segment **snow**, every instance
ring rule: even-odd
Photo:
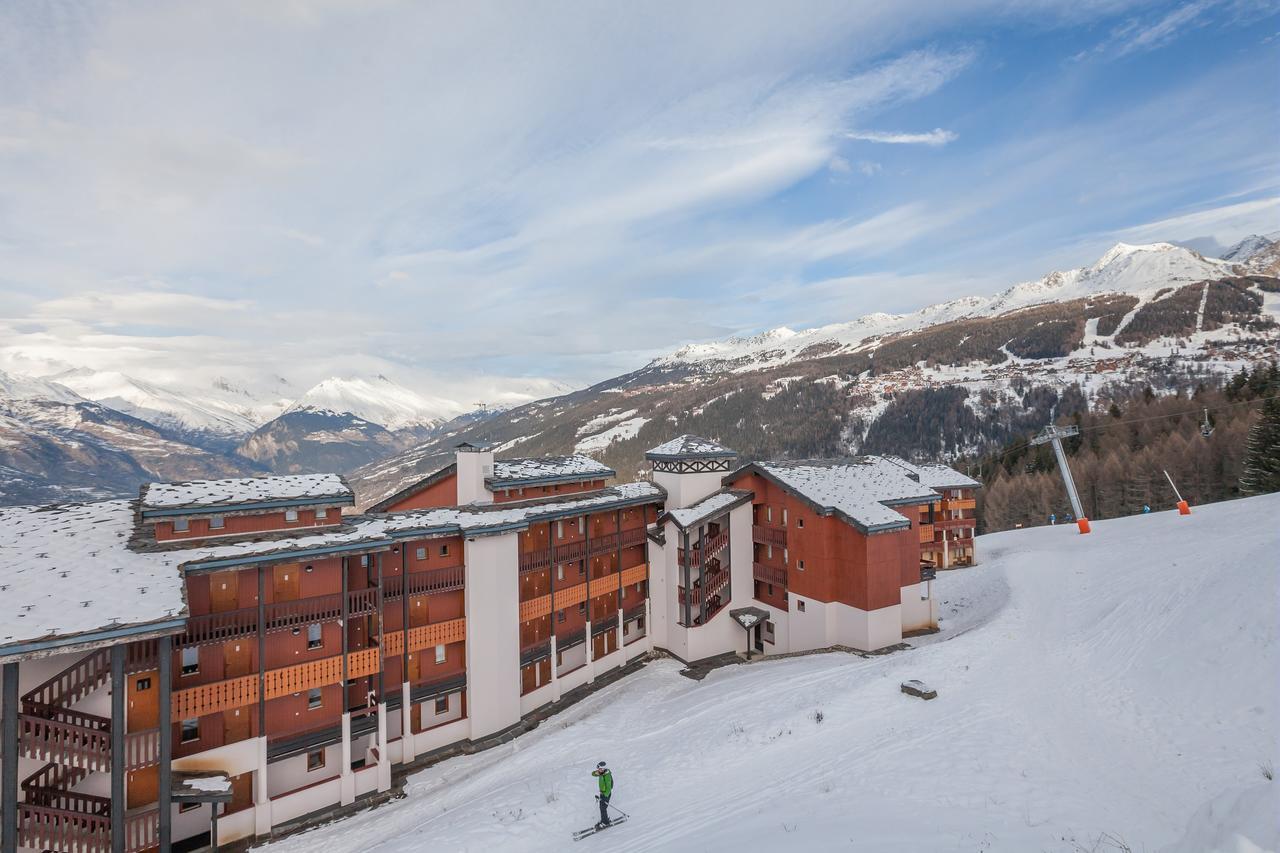
[[[903,468],[921,484],[932,489],[953,488],[981,488],[981,483],[947,466],[935,463],[911,463],[898,457],[888,456],[882,457]]]
[[[422,849],[516,853],[575,849],[568,835],[596,821],[591,767],[607,759],[617,781],[613,803],[632,816],[626,824],[585,841],[595,853],[664,851],[827,850],[1050,853],[1121,849],[1096,843],[1105,832],[1137,850],[1179,853],[1278,849],[1277,785],[1263,780],[1258,764],[1277,761],[1277,666],[1275,526],[1280,494],[1193,509],[1187,518],[1169,512],[1096,523],[1089,537],[1059,526],[981,536],[977,568],[941,573],[933,585],[942,602],[943,633],[913,641],[913,650],[868,659],[837,652],[716,669],[701,683],[681,677],[676,660],[659,660],[558,713],[533,731],[486,752],[451,759],[408,777],[404,798],[272,844],[271,852],[414,853]],[[899,693],[901,682],[920,679],[940,692],[926,703]]]
[[[629,419],[601,432],[578,441],[574,448],[578,452],[594,452],[606,449],[613,442],[634,438],[642,427],[649,422],[650,418],[641,416]]]
[[[433,426],[467,412],[467,407],[453,400],[420,394],[402,386],[382,375],[370,378],[357,377],[347,378],[331,377],[312,387],[290,407],[289,411],[316,410],[350,414],[393,430],[416,426]]]
[[[904,502],[937,500],[938,496],[932,489],[912,479],[900,465],[880,457],[860,457],[856,459],[757,463],[759,468],[795,492],[822,507],[834,509],[861,525],[872,528],[888,525],[905,526],[908,522],[906,517],[885,505],[887,501]]]
[[[350,488],[339,474],[308,474],[175,482],[154,482],[143,487],[141,505],[142,510],[155,510],[171,508],[221,507],[242,505],[273,501],[332,498],[337,502],[350,503],[353,498]]]
[[[656,446],[646,452],[646,458],[661,457],[668,458],[722,456],[737,456],[736,452],[714,441],[695,435],[685,434]]]
[[[231,784],[230,779],[225,776],[209,776],[205,777],[193,777],[185,779],[184,783],[187,787],[204,792],[217,793],[226,792],[231,790]]]
[[[619,421],[634,417],[637,413],[637,409],[622,410],[614,407],[606,413],[598,415],[584,422],[577,430],[577,435],[581,436],[595,432]]]
[[[687,528],[691,525],[713,516],[724,509],[739,501],[751,492],[740,490],[731,490],[716,493],[689,507],[671,510],[666,514],[682,528]]]
[[[1092,266],[1051,273],[1035,281],[1016,284],[998,295],[987,297],[967,297],[931,306],[909,314],[874,313],[855,320],[797,332],[785,327],[748,338],[733,337],[724,341],[690,345],[652,362],[656,366],[699,365],[708,368],[728,368],[741,373],[799,360],[802,352],[814,346],[833,347],[832,352],[850,352],[872,347],[885,336],[919,330],[933,325],[971,317],[990,317],[1048,302],[1065,301],[1108,293],[1122,293],[1151,296],[1159,288],[1233,275],[1234,265],[1228,261],[1206,258],[1186,248],[1164,243],[1133,245],[1118,243]]]
[[[582,455],[550,456],[500,460],[495,460],[493,476],[489,480],[500,487],[519,482],[527,482],[545,479],[584,476],[606,478],[614,476],[616,472],[591,457]]]
[[[25,400],[47,400],[70,404],[83,403],[85,399],[66,386],[59,383],[0,371],[0,401]]]

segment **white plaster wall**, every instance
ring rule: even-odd
[[[531,712],[544,705],[553,701],[555,697],[551,682],[529,693],[525,694],[520,697],[520,707],[522,716]]]
[[[255,828],[254,808],[247,808],[230,814],[220,814],[218,826],[218,844],[225,844],[253,836]]]
[[[668,510],[688,507],[720,489],[726,472],[713,472],[690,474],[681,474],[654,471],[653,481],[664,488],[668,494],[665,505]]]
[[[835,616],[836,626],[834,643],[865,651],[871,651],[901,642],[901,605],[896,605],[867,612],[838,602],[827,606]]]
[[[566,667],[562,671],[568,673],[564,675],[557,674],[557,678],[562,695],[567,692],[580,686],[587,683],[590,673],[590,668],[582,666],[572,672],[568,672]],[[585,661],[585,651],[581,660]]]
[[[517,535],[511,534],[467,539],[465,546],[465,599],[468,708],[473,738],[481,738],[517,723],[520,716],[519,685],[519,599]]]
[[[453,722],[439,726],[415,735],[415,753],[420,756],[425,753],[457,742],[470,737],[470,721],[466,719],[458,719]]]
[[[768,642],[763,643],[765,654],[783,654],[791,651],[789,628],[789,613],[776,606],[757,601],[754,605],[762,607],[770,612],[770,620],[774,625],[774,640],[772,644]]]
[[[462,691],[447,695],[448,710],[440,714],[435,714],[435,699],[431,698],[415,706],[413,713],[419,714],[419,725],[423,730],[455,721],[462,718]]]
[[[378,790],[378,768],[375,766],[368,766],[360,770],[355,773],[355,792],[357,797],[359,797]]]
[[[647,629],[654,638],[656,645],[670,649],[670,634],[675,622],[671,609],[675,606],[675,554],[674,525],[668,523],[663,526],[667,544],[663,545],[648,540],[650,619]]]
[[[335,778],[327,782],[279,799],[273,799],[271,804],[273,825],[280,825],[316,811],[337,804],[341,797],[340,779]]]
[[[174,842],[209,832],[211,815],[210,806],[206,804],[185,812],[180,812],[176,805],[173,809],[172,838]],[[251,815],[253,810],[249,810]]]
[[[828,630],[829,611],[830,605],[788,592],[788,644],[790,652],[803,651],[827,647],[832,644]],[[800,610],[800,603],[804,603],[804,612]]]
[[[268,795],[273,801],[277,796],[330,777],[337,777],[342,771],[342,754],[341,743],[325,747],[325,766],[312,771],[307,771],[307,758],[306,754],[291,757],[267,764]],[[282,822],[273,810],[273,821],[277,824]],[[333,802],[338,801],[336,793]]]
[[[559,654],[562,662],[558,667],[556,672],[557,678],[561,678],[563,673],[570,673],[586,663],[586,652],[587,644],[584,642],[570,648]]]
[[[173,770],[190,772],[214,770],[221,770],[234,777],[245,772],[256,771],[259,745],[257,738],[251,738],[184,757],[173,759],[172,764]]]
[[[925,581],[921,583],[901,588],[901,604],[902,632],[937,627],[936,607],[936,600],[931,595],[930,582]]]
[[[457,472],[457,499],[459,504],[480,503],[492,503],[492,494],[484,487],[484,478],[493,474],[494,456],[493,451],[473,452],[459,450],[456,454]]]

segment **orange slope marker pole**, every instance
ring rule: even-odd
[[[1191,515],[1188,502],[1183,499],[1167,470],[1161,469],[1178,499],[1177,506],[1180,515]]]

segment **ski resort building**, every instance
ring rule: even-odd
[[[735,452],[707,439],[683,436],[651,450],[652,480],[610,485],[614,472],[585,456],[500,461],[485,447],[461,446],[455,462],[360,515],[348,485],[335,474],[150,484],[135,499],[0,510],[0,852],[169,850],[263,836],[391,789],[393,767],[419,764],[449,750],[482,746],[513,734],[529,716],[657,649],[689,661],[746,648],[767,654],[829,647],[882,648],[936,622],[929,567],[920,562],[929,519],[946,499],[933,484],[952,477],[916,478],[898,462],[879,458],[738,465]]]
[[[942,569],[974,565],[976,561],[975,537],[976,521],[976,490],[982,486],[979,482],[946,466],[935,464],[914,464],[895,457],[886,458],[903,468],[909,476],[938,493],[943,499],[936,505],[930,505],[929,514],[921,516],[921,558],[924,563]],[[925,538],[930,529],[933,535],[931,541]]]

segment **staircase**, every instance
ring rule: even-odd
[[[111,718],[72,709],[72,705],[106,685],[110,677],[111,655],[109,648],[89,653],[21,697],[19,721],[21,755],[47,763],[20,783],[24,801],[19,804],[19,845],[38,849],[97,853],[111,850],[111,799],[71,790],[92,772],[111,772]],[[126,735],[126,770],[154,764],[158,755],[158,730]],[[153,843],[156,811],[130,815],[126,826],[127,850],[139,850]],[[147,664],[144,651],[129,655],[136,672]]]

